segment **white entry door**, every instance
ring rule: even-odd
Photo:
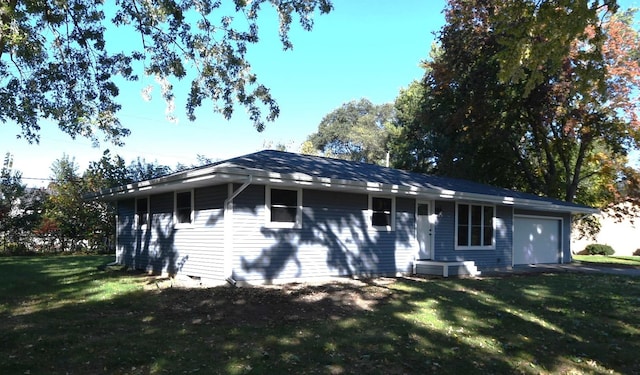
[[[417,207],[416,223],[417,229],[417,238],[419,245],[419,253],[416,259],[432,259],[432,251],[431,247],[432,241],[434,223],[432,218],[433,216],[432,202],[418,202]]]

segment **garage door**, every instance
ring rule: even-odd
[[[559,263],[561,260],[560,256],[561,242],[561,220],[557,219],[532,217],[516,217],[514,219],[514,234],[513,238],[514,248],[514,264]]]

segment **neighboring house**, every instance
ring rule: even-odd
[[[584,250],[587,245],[596,243],[610,245],[615,251],[615,255],[625,255],[627,256],[640,254],[640,216],[634,214],[635,211],[631,208],[632,203],[627,202],[623,203],[619,203],[617,207],[607,209],[597,215],[601,228],[594,238],[579,238],[576,232],[572,237],[572,241],[571,245],[573,253],[578,253]]]
[[[256,284],[306,280],[334,276],[363,276],[408,274],[413,272],[445,274],[475,273],[476,269],[494,269],[534,263],[565,263],[571,261],[570,239],[571,215],[596,213],[592,208],[466,181],[414,173],[368,164],[268,150],[223,161],[159,178],[98,192],[93,197],[117,202],[117,262],[136,268],[185,275],[206,281]]]

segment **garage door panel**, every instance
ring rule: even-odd
[[[556,219],[521,217],[514,218],[514,264],[560,263],[560,220]]]

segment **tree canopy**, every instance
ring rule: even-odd
[[[379,164],[385,163],[390,133],[394,127],[395,117],[395,111],[392,104],[375,105],[365,98],[346,103],[325,116],[320,122],[317,132],[309,135],[305,148],[314,148],[326,156],[339,158],[348,160]]]
[[[438,35],[439,51],[427,64],[428,69],[422,82],[422,98],[413,120],[401,122],[403,135],[417,139],[413,143],[405,142],[405,153],[412,156],[407,163],[415,169],[431,168],[438,173],[531,192],[571,201],[593,204],[594,195],[586,187],[612,179],[616,181],[601,186],[602,190],[623,191],[631,170],[624,168],[626,153],[640,143],[637,96],[640,88],[640,72],[638,64],[639,35],[631,26],[631,13],[612,14],[616,2],[558,1],[527,1],[489,2],[482,0],[450,0],[445,12],[447,22]]]
[[[9,0],[0,4],[0,122],[14,121],[21,129],[18,135],[31,142],[38,142],[42,119],[47,119],[57,123],[59,128],[73,137],[82,136],[97,141],[100,134],[118,145],[129,132],[118,120],[117,113],[122,108],[117,99],[122,82],[139,79],[140,73],[156,77],[161,86],[164,99],[171,105],[174,98],[173,81],[188,78],[191,82],[185,109],[190,120],[195,120],[195,110],[206,100],[213,101],[213,110],[231,118],[236,103],[244,106],[258,131],[278,116],[279,108],[269,91],[252,71],[247,56],[248,46],[258,42],[258,17],[264,4],[272,5],[279,17],[279,34],[284,49],[293,48],[288,33],[296,14],[303,29],[310,30],[313,26],[313,17],[316,12],[327,13],[333,8],[330,0],[236,0],[223,2],[214,0],[118,0],[114,3],[86,0],[41,1],[37,0]],[[117,34],[124,29],[135,34]]]

